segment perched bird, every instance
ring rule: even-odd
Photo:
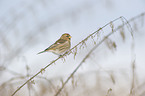
[[[58,55],[62,55],[67,51],[70,49],[71,44],[70,39],[71,41],[71,36],[67,33],[64,34],[60,37],[61,38],[56,41],[56,42],[46,49],[45,50],[38,53],[39,54],[46,52],[53,52],[53,53]]]

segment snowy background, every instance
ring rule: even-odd
[[[1,65],[0,77],[3,79],[0,79],[0,84],[8,80],[13,77],[16,77],[11,73],[14,72],[19,73],[25,75],[27,74],[26,65],[30,67],[29,74],[34,74],[42,68],[58,57],[52,53],[46,53],[39,55],[36,54],[43,50],[55,42],[63,33],[67,33],[71,34],[72,38],[71,43],[72,41],[71,47],[75,46],[78,43],[92,33],[107,23],[121,16],[123,16],[128,20],[135,16],[145,12],[145,0],[72,0],[74,1],[66,0],[20,0],[0,0],[0,67]],[[89,72],[96,71],[111,70],[116,73],[124,71],[126,78],[131,78],[131,64],[132,60],[131,45],[131,38],[130,34],[126,34],[127,38],[125,43],[122,42],[120,38],[116,36],[112,36],[117,43],[117,51],[112,53],[106,48],[102,47],[94,52],[95,58],[92,57],[80,68],[78,73],[85,74],[89,74]],[[54,65],[46,70],[43,76],[47,77],[48,79],[60,77],[68,77],[69,75],[75,68],[90,49],[89,48],[79,51],[77,59],[74,60],[72,55],[66,57],[66,61],[64,63],[61,59]],[[145,32],[144,34],[145,27],[139,27],[137,32],[134,33],[135,39],[135,49],[136,71],[138,78],[139,84],[145,80],[144,72],[145,66],[145,50],[144,52],[145,46],[144,42],[145,40]],[[122,78],[118,74],[118,78]],[[123,79],[124,81],[127,79]]]

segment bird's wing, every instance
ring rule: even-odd
[[[61,44],[66,42],[68,40],[60,39],[58,40],[53,44]]]
[[[62,44],[66,42],[68,40],[60,39],[56,41],[56,42],[46,49],[44,50],[46,51],[52,49],[56,49],[54,48],[60,44]]]

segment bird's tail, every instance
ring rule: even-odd
[[[36,54],[40,54],[46,52],[45,50],[43,51],[42,51]]]

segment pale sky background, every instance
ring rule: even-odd
[[[121,16],[123,16],[128,20],[135,16],[140,14],[145,11],[145,0],[72,0],[74,1],[68,0],[60,0],[62,1],[56,0],[0,0],[0,33],[1,37],[0,42],[0,65],[7,66],[5,67],[16,72],[25,74],[26,70],[25,65],[28,64],[31,70],[31,74],[38,72],[42,68],[48,64],[53,60],[58,57],[54,54],[50,53],[45,53],[40,55],[36,55],[38,52],[43,50],[49,46],[57,40],[63,33],[67,33],[71,34],[72,38],[72,47],[92,33],[107,23]],[[94,52],[98,52],[96,56],[95,62],[106,70],[111,70],[118,71],[123,70],[127,72],[126,70],[130,71],[131,54],[130,49],[131,44],[130,41],[131,35],[127,34],[128,38],[125,43],[122,43],[120,38],[118,45],[117,50],[113,55],[111,52],[106,53],[106,49],[99,49]],[[60,76],[68,76],[74,69],[79,63],[88,49],[84,49],[78,56],[76,60],[71,61],[73,57],[72,55],[67,57],[68,60],[64,63],[60,60],[56,64],[49,68],[47,70],[45,75],[49,78]],[[140,29],[138,33],[135,33],[135,50],[137,66],[137,73],[140,74],[138,78],[145,79],[144,73],[145,65],[145,50],[144,52],[145,46],[144,42],[145,40],[145,32],[144,34],[145,27]],[[79,69],[79,72],[86,72],[94,70],[99,69],[98,65],[92,64],[91,66],[90,62],[94,62],[90,58],[83,67]],[[9,73],[5,73],[1,74],[1,78],[6,78],[4,74],[10,75]],[[119,38],[115,36],[111,38]]]

